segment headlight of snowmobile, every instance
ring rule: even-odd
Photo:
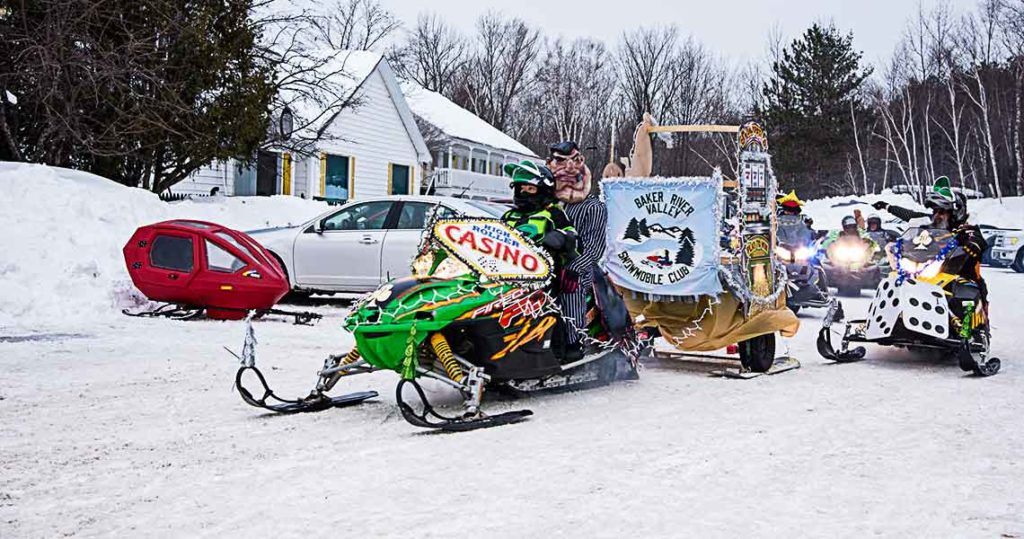
[[[804,261],[812,257],[815,253],[814,249],[806,247],[802,247],[793,252],[794,259],[798,261]]]
[[[788,262],[792,261],[792,255],[791,251],[781,246],[775,246],[775,252],[776,256],[783,262]]]
[[[861,247],[846,245],[839,245],[835,251],[837,261],[850,263],[855,262],[862,262],[864,259],[865,250]]]
[[[1010,245],[1012,246],[1017,245],[1020,239],[1019,237],[1010,237],[1009,240]]]
[[[922,268],[922,265],[909,259],[903,258],[900,261],[900,267],[904,272],[909,273],[915,273]]]
[[[932,278],[936,276],[940,271],[942,267],[942,263],[937,261],[933,261],[933,262],[926,264],[919,274],[919,276],[926,278]]]

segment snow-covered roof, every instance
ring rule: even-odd
[[[382,60],[382,54],[370,51],[322,49],[295,56],[290,70],[300,70],[309,69],[313,74],[302,77],[308,81],[317,81],[313,84],[306,83],[290,85],[285,84],[281,91],[281,99],[291,110],[295,119],[294,124],[297,130],[319,132],[332,120],[340,108],[364,82]]]
[[[402,90],[411,109],[419,118],[433,125],[447,136],[489,146],[496,149],[509,151],[527,156],[536,157],[535,153],[522,144],[469,111],[461,107],[440,94],[426,89],[413,82],[402,82]]]

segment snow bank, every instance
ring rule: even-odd
[[[843,216],[853,215],[855,209],[860,209],[865,218],[875,212],[885,221],[892,217],[886,212],[876,210],[869,205],[880,200],[896,205],[926,211],[912,196],[905,194],[895,194],[888,191],[881,194],[830,197],[808,201],[803,210],[813,218],[816,228],[827,229],[838,228]],[[1004,197],[1001,202],[996,199],[977,199],[968,201],[968,207],[972,222],[1006,228],[1024,228],[1024,197]]]
[[[154,194],[144,190],[126,187],[104,178],[83,172],[39,165],[0,162],[0,230],[4,231],[0,244],[0,331],[75,326],[82,322],[120,315],[120,308],[138,303],[142,298],[132,285],[124,265],[121,248],[139,226],[175,218],[190,218],[211,221],[242,230],[301,223],[326,210],[326,204],[292,197],[214,197],[174,203],[164,203]]]

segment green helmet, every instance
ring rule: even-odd
[[[503,166],[504,173],[512,178],[511,186],[514,194],[513,199],[517,207],[525,211],[536,211],[554,202],[555,198],[555,183],[553,174],[546,166],[540,165],[528,160],[524,160],[518,163],[508,163]],[[518,186],[531,185],[536,187],[536,193],[524,193]]]

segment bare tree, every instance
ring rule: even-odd
[[[409,32],[403,45],[392,49],[389,57],[400,77],[413,81],[429,90],[438,92],[448,97],[452,97],[456,86],[456,74],[463,70],[467,62],[468,43],[459,33],[436,14],[419,14],[415,29]]]
[[[999,4],[998,0],[986,0],[981,6],[979,16],[967,15],[961,35],[964,50],[970,55],[971,63],[970,82],[963,84],[968,96],[978,109],[979,115],[978,119],[984,144],[988,152],[992,175],[992,188],[997,198],[1002,198],[1002,191],[999,179],[999,169],[994,140],[987,87],[981,72],[987,67],[992,66],[998,52],[997,25]]]
[[[515,120],[517,102],[524,98],[534,80],[538,53],[541,40],[540,32],[519,18],[509,18],[493,11],[479,18],[472,57],[465,68],[460,87],[456,92],[456,101],[465,105],[476,114],[498,129],[510,131],[512,135],[517,135]]]
[[[640,118],[645,112],[649,112],[660,121],[664,121],[671,106],[668,88],[674,87],[672,65],[678,41],[678,29],[673,26],[656,28],[642,28],[630,33],[624,34],[620,43],[617,57],[621,91],[631,117]]]

